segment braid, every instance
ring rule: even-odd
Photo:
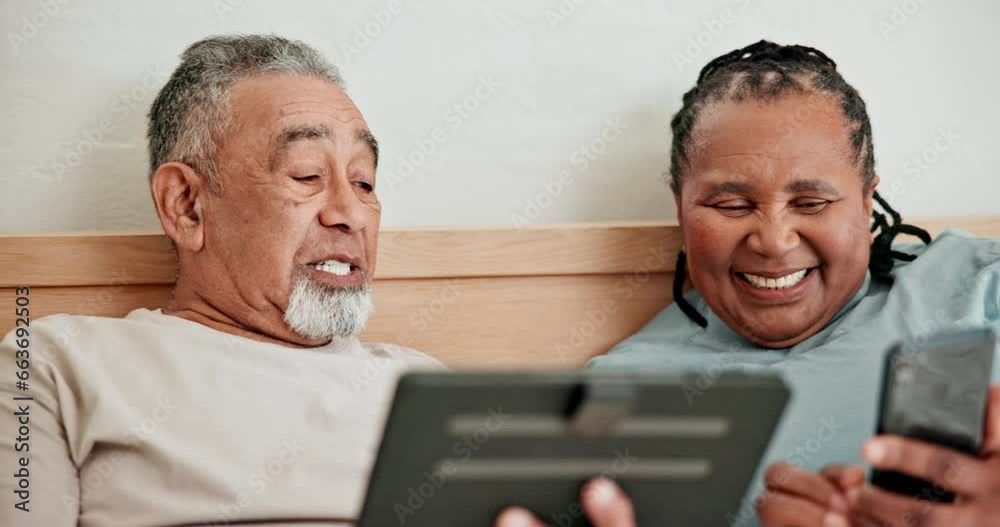
[[[673,285],[673,294],[675,301],[688,318],[703,328],[707,327],[707,320],[688,302],[684,298],[683,293],[683,289],[686,279],[686,255],[682,249],[678,254]]]
[[[841,76],[834,61],[818,49],[797,45],[783,46],[764,40],[714,58],[700,71],[696,86],[682,96],[682,107],[671,120],[672,137],[670,183],[674,193],[680,193],[682,169],[688,161],[690,150],[695,147],[692,135],[700,112],[712,104],[729,100],[735,101],[754,100],[769,101],[789,93],[801,94],[811,92],[837,99],[850,132],[850,146],[861,171],[865,193],[869,191],[875,176],[875,164],[871,125],[865,103],[856,89]],[[911,261],[917,256],[893,250],[892,243],[899,234],[915,235],[925,243],[930,243],[931,237],[924,229],[902,223],[902,217],[876,192],[873,197],[886,214],[873,210],[872,232],[879,231],[872,244],[869,268],[875,280],[891,285],[895,260]],[[684,284],[686,257],[680,252],[675,279],[675,301],[687,316],[704,328],[708,322],[676,291]]]
[[[869,262],[869,269],[874,279],[889,285],[893,284],[892,270],[896,260],[913,261],[917,256],[892,249],[892,243],[899,234],[909,234],[917,237],[926,244],[931,243],[931,237],[927,231],[918,227],[902,223],[901,215],[892,208],[876,191],[873,196],[878,205],[883,208],[892,220],[891,225],[886,219],[885,215],[873,210],[873,221],[872,232],[879,231],[872,244]]]

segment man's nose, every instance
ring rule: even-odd
[[[323,226],[328,227],[338,228],[346,232],[351,232],[362,229],[365,224],[365,205],[358,196],[351,182],[344,178],[336,178],[328,192],[327,198],[323,208],[320,213],[320,221]]]
[[[751,233],[748,239],[748,245],[751,250],[767,257],[781,257],[791,251],[799,245],[800,239],[795,226],[792,222],[772,219],[765,219],[759,223]]]

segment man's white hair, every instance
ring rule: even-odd
[[[243,35],[238,34],[208,37],[189,46],[181,55],[181,62],[154,100],[148,115],[149,178],[166,162],[181,162],[190,166],[206,178],[212,189],[222,190],[216,161],[218,150],[232,121],[228,95],[231,88],[237,81],[268,73],[286,73],[325,80],[343,87],[343,82],[338,70],[317,51],[304,43],[272,35]]]
[[[297,274],[293,281],[292,290],[284,316],[284,320],[295,333],[308,338],[320,340],[334,338],[355,337],[362,331],[373,308],[372,296],[367,280],[357,287],[338,287],[325,285],[314,280],[304,271]]]

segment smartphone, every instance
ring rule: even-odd
[[[985,418],[997,336],[988,327],[938,333],[930,337],[922,344],[896,344],[889,350],[885,362],[877,434],[899,435],[947,447],[978,457],[982,446]],[[898,472],[873,470],[871,483],[889,491],[938,503],[954,502],[954,495],[939,486]]]

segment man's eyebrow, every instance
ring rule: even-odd
[[[377,141],[371,132],[365,128],[357,132],[356,139],[366,144],[371,151],[375,159],[375,165],[377,169],[379,158],[379,146]]]
[[[725,194],[750,194],[757,190],[755,186],[749,183],[728,181],[720,184],[712,189],[704,199],[708,201]]]
[[[790,193],[796,193],[817,192],[835,195],[840,195],[836,188],[826,181],[818,179],[800,179],[792,182],[787,185],[785,190]]]
[[[292,143],[299,141],[330,137],[330,130],[325,125],[315,125],[309,124],[291,126],[282,130],[277,137],[270,161],[270,166],[274,169]]]

